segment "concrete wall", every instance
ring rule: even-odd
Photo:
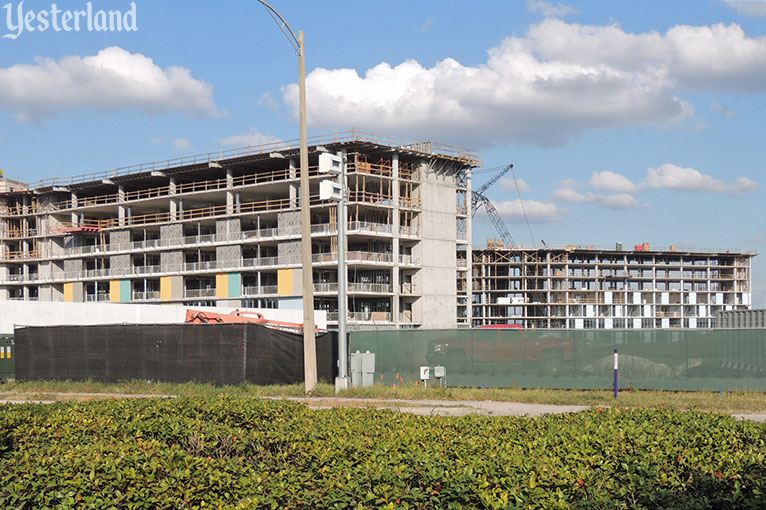
[[[235,245],[216,246],[216,259],[218,267],[226,268],[227,267],[237,267],[241,264],[239,262],[242,257],[242,244]],[[239,218],[227,220],[216,220],[216,235],[234,234],[241,232],[241,222]]]
[[[456,301],[456,248],[455,235],[456,231],[455,176],[454,171],[432,171],[423,167],[421,187],[422,205],[421,241],[412,251],[420,259],[424,267],[414,275],[413,280],[422,297],[413,304],[414,319],[422,322],[424,328],[455,328],[457,324]]]
[[[91,303],[62,303],[7,301],[0,301],[0,334],[13,334],[15,326],[87,325],[102,324],[161,324],[184,323],[187,308],[206,310],[218,313],[234,312],[234,308],[222,307],[190,307],[171,305],[150,305]],[[267,318],[282,321],[303,323],[302,309],[294,310],[262,309],[247,309],[242,310],[258,311]],[[315,324],[324,330],[327,326],[327,315],[325,311],[315,310]]]

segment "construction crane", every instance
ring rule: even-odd
[[[504,243],[509,247],[515,244],[499,213],[490,200],[486,197],[485,192],[509,171],[513,168],[513,164],[509,164],[483,185],[477,190],[472,192],[471,203],[472,217],[475,216],[476,212],[483,206],[493,224]]]
[[[476,200],[478,204],[473,210],[474,214],[482,205],[506,246],[510,248],[515,244],[498,211],[489,199],[484,195],[477,192],[473,192],[472,201]]]
[[[478,208],[482,197],[484,196],[486,191],[505,175],[509,171],[513,168],[513,164],[509,164],[483,185],[477,190],[473,191],[472,199],[471,204],[472,211],[472,215],[474,215]]]

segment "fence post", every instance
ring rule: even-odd
[[[618,371],[618,351],[616,348],[614,351],[614,379],[613,386],[614,398],[617,399],[618,397],[619,372]]]

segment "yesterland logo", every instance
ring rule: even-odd
[[[11,3],[5,4],[2,8],[5,12],[5,22],[8,33],[4,34],[2,38],[15,40],[25,32],[44,32],[50,29],[56,32],[87,31],[107,32],[124,31],[138,31],[137,22],[136,3],[132,1],[126,11],[114,10],[94,10],[91,2],[87,2],[83,9],[77,10],[67,9],[62,11],[55,3],[51,4],[50,9],[36,11],[24,9],[24,0],[15,5]]]

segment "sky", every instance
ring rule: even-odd
[[[766,2],[713,0],[553,2],[539,0],[303,1],[270,0],[295,31],[305,31],[309,135],[357,129],[414,141],[429,140],[469,147],[481,153],[485,169],[515,165],[488,193],[518,245],[530,246],[613,246],[617,242],[696,250],[764,250],[766,234],[763,218],[766,195],[764,116],[766,109]],[[0,4],[0,167],[8,178],[29,182],[298,137],[297,110],[298,56],[265,8],[255,0],[201,1],[153,0],[57,1],[24,0]],[[766,257],[758,255],[753,262],[753,306],[766,307]],[[482,212],[475,218],[473,245],[484,246],[487,237],[498,237],[490,221]],[[492,176],[492,171],[474,175],[475,189]]]

